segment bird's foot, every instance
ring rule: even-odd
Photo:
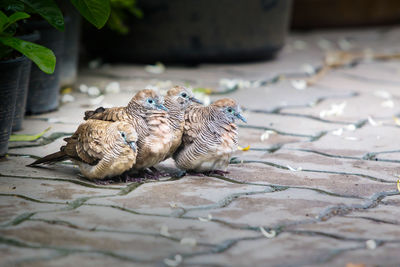
[[[172,175],[166,172],[161,171],[154,167],[151,167],[149,168],[152,173],[152,175],[159,177],[157,178],[164,177],[168,177]]]

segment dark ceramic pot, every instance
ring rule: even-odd
[[[18,89],[17,90],[17,96],[14,115],[12,127],[12,131],[17,131],[22,129],[22,125],[24,114],[25,114],[29,83],[32,61],[25,57],[25,58],[22,64]],[[26,41],[33,42],[39,40],[40,36],[38,32],[34,33],[20,36],[17,37]]]
[[[17,90],[22,66],[25,60],[25,57],[18,57],[20,58],[4,61],[0,61],[0,156],[4,156],[8,150],[8,142],[11,132],[14,114],[17,95]]]
[[[131,32],[127,35],[119,35],[110,31],[98,31],[89,27],[83,36],[86,49],[92,56],[101,57],[108,61],[154,62],[158,61],[167,62],[224,62],[258,60],[268,59],[274,56],[284,44],[289,24],[291,0],[174,0],[139,0],[137,5],[143,10],[144,16],[141,20],[131,17],[128,22]]]
[[[61,63],[62,59],[64,40],[64,32],[59,31],[53,27],[46,21],[32,21],[27,24],[27,28],[33,30],[38,30],[40,34],[40,38],[37,43],[50,49],[54,52],[57,61],[54,73],[49,75],[41,71],[36,65],[32,65],[30,78],[26,111],[27,114],[38,114],[52,111],[58,108],[59,104],[60,80]]]

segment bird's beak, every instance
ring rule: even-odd
[[[203,102],[198,99],[194,97],[190,97],[189,100],[193,102],[198,103],[203,105]]]
[[[162,104],[158,104],[156,107],[161,110],[163,110],[167,112],[168,112],[168,109]]]
[[[247,120],[243,117],[241,113],[239,113],[239,112],[235,114],[236,117],[246,123],[247,123]]]
[[[128,144],[135,153],[137,150],[136,143],[132,141],[130,142],[128,142]]]

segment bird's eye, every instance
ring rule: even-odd
[[[155,101],[151,99],[147,99],[147,101],[149,104],[153,104],[154,102]]]
[[[183,92],[182,94],[181,92],[181,96],[185,98],[188,96],[187,93]]]
[[[233,109],[229,107],[227,110],[229,113],[234,113],[234,109]]]
[[[121,136],[124,138],[126,138],[126,136],[125,132],[121,132]]]

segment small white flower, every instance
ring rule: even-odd
[[[323,118],[329,116],[338,116],[344,113],[343,112],[343,111],[346,106],[346,102],[344,102],[340,104],[332,104],[330,109],[328,110],[322,110],[320,113],[320,118]]]
[[[291,83],[292,87],[293,87],[298,90],[303,90],[307,88],[307,84],[306,80],[291,80]]]
[[[198,218],[199,220],[203,222],[207,222],[212,220],[212,215],[210,214],[209,213],[207,218],[199,217]]]
[[[376,122],[370,115],[368,118],[368,122],[373,126],[375,127],[378,126],[382,125],[382,122]]]
[[[352,124],[350,124],[346,126],[346,129],[349,131],[355,131],[356,129],[356,125]]]
[[[267,130],[260,136],[260,140],[263,141],[269,139],[270,135],[275,135],[276,133],[276,132],[271,130]]]
[[[105,92],[108,94],[116,94],[120,92],[120,86],[119,82],[110,82],[105,88]]]
[[[312,65],[308,64],[304,64],[301,66],[301,70],[306,73],[310,75],[315,74],[316,72],[316,70]]]

